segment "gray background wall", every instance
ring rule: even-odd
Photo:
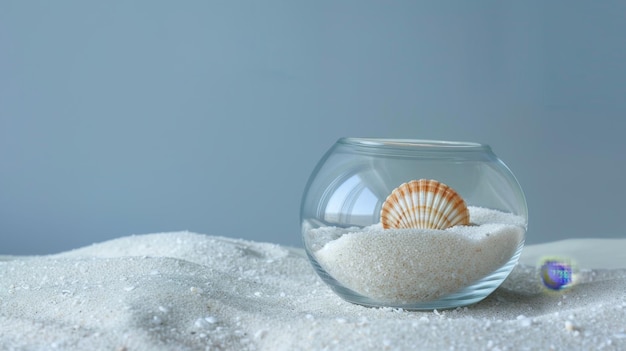
[[[526,193],[530,215],[528,244],[577,237],[623,237],[626,230],[625,171],[626,1],[421,2],[417,1],[271,1],[1,1],[0,11],[0,254],[35,254],[55,252],[130,234],[183,230],[299,246],[299,202],[307,178],[322,154],[341,136],[369,136],[477,141],[489,144],[516,174]]]

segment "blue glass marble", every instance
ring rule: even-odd
[[[544,285],[548,288],[554,290],[560,290],[568,286],[572,281],[572,269],[570,265],[566,263],[553,260],[547,260],[541,267],[541,277]]]

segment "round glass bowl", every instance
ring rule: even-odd
[[[301,229],[305,250],[317,274],[341,297],[350,302],[367,306],[392,307],[412,310],[459,307],[481,301],[500,285],[515,266],[523,247],[527,223],[527,206],[522,189],[512,173],[487,145],[461,142],[357,138],[342,138],[321,159],[312,173],[304,191],[301,207]],[[454,189],[464,200],[469,211],[469,223],[444,229],[383,229],[381,223],[381,209],[388,196],[400,185],[418,179],[436,180]]]

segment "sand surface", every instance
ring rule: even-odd
[[[180,232],[126,237],[51,256],[31,257],[0,257],[0,350],[370,350],[592,350],[626,350],[626,261],[623,257],[626,240],[571,240],[526,247],[521,262],[501,287],[480,303],[455,310],[415,312],[386,308],[368,308],[343,302],[315,275],[302,250],[268,244]],[[569,256],[578,265],[577,284],[567,291],[550,293],[542,289],[535,264],[543,255]]]

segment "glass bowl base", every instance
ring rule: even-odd
[[[486,276],[459,290],[433,300],[423,301],[383,301],[364,296],[342,285],[325,271],[307,250],[307,255],[316,272],[321,278],[338,296],[347,301],[356,304],[368,307],[381,307],[400,308],[406,310],[418,310],[451,309],[466,306],[479,302],[485,298],[501,285],[511,272],[517,263],[525,242],[521,242],[512,257],[502,266]]]

